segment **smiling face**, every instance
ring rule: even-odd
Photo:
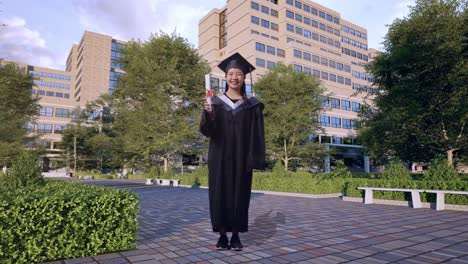
[[[241,69],[236,68],[232,68],[230,69],[229,69],[226,75],[226,80],[230,90],[231,89],[232,89],[240,91],[241,87],[244,82],[245,76]]]

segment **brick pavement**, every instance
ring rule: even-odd
[[[245,248],[242,252],[228,251],[217,251],[214,246],[218,237],[211,229],[208,205],[208,194],[206,189],[198,189],[144,186],[136,184],[127,185],[121,182],[95,182],[117,188],[130,188],[139,194],[141,206],[139,236],[136,250],[68,260],[57,261],[48,263],[66,264],[103,263],[109,264],[128,263],[148,264],[153,263],[172,264],[195,263],[220,264],[227,263],[260,263],[264,264],[291,263],[458,263],[468,263],[468,213],[456,211],[436,211],[432,209],[416,209],[383,205],[366,205],[342,201],[336,198],[319,199],[253,194],[251,199],[249,232],[240,235]]]

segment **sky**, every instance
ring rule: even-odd
[[[78,43],[85,30],[92,31],[112,36],[117,39],[125,41],[133,39],[147,40],[152,33],[164,32],[169,33],[175,32],[186,39],[196,48],[198,44],[198,21],[213,8],[222,8],[227,0],[84,0],[0,0],[0,58],[26,63],[32,65],[64,70],[67,57],[73,43]],[[397,18],[402,18],[409,13],[409,6],[414,4],[414,0],[313,0],[324,6],[339,12],[342,18],[368,29],[369,48],[383,49],[381,44],[390,24]],[[256,0],[261,3],[266,0]]]

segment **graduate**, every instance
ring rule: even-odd
[[[219,232],[220,236],[216,245],[217,249],[226,249],[241,250],[243,246],[240,240],[239,233],[248,231],[248,214],[250,199],[253,169],[264,169],[265,163],[265,150],[263,112],[264,106],[256,97],[247,96],[246,91],[245,79],[246,75],[255,69],[249,62],[238,53],[236,53],[220,63],[218,67],[226,73],[226,92],[212,98],[211,103],[205,102],[200,125],[200,132],[210,138],[208,157],[209,181],[209,199],[210,215],[213,232]],[[229,242],[227,236],[227,232],[233,233]]]

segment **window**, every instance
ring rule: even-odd
[[[361,111],[360,110],[360,103],[354,102],[352,104],[352,111],[357,112]]]
[[[318,28],[318,22],[314,20],[312,20],[311,23],[313,27]]]
[[[256,50],[261,52],[265,52],[265,45],[261,43],[257,42],[256,43]]]
[[[37,132],[40,133],[52,133],[52,124],[38,124],[38,127]]]
[[[340,36],[340,31],[338,29],[334,29],[334,35],[339,36]]]
[[[55,78],[55,75],[52,73],[48,73],[48,78]]]
[[[342,28],[344,32],[349,32],[349,28],[348,27],[343,25],[343,27]]]
[[[351,86],[351,79],[347,78],[345,78],[345,85],[347,85]]]
[[[52,82],[48,82],[48,87],[53,88],[55,87],[55,84]]]
[[[71,77],[70,76],[66,76],[66,80],[70,81],[71,79]]]
[[[286,0],[286,3],[290,5],[293,5],[293,0]]]
[[[306,52],[303,52],[303,56],[304,60],[311,61],[311,54]]]
[[[38,90],[37,93],[39,95],[45,95],[45,91],[43,90]]]
[[[298,58],[302,58],[302,51],[294,49],[294,57]]]
[[[303,10],[307,12],[310,12],[310,6],[306,4],[303,4]]]
[[[328,66],[328,60],[325,58],[321,58],[321,64],[325,66]]]
[[[321,78],[325,80],[328,80],[328,73],[327,72],[323,72],[322,70],[321,74]]]
[[[325,18],[325,12],[321,11],[319,11],[319,15],[321,18]]]
[[[318,63],[320,63],[320,59],[319,56],[315,55],[313,55],[312,58],[313,58],[313,62]]]
[[[330,73],[329,77],[330,81],[336,82],[336,76],[337,75],[333,74]]]
[[[321,96],[322,107],[323,106],[325,108],[329,108],[330,106],[330,98],[325,96]]]
[[[349,119],[343,119],[343,128],[346,129],[351,129],[351,120]]]
[[[257,17],[253,16],[251,16],[251,21],[254,25],[255,24],[259,25],[260,21],[261,20]]]
[[[361,36],[361,38],[366,39],[367,39],[367,34],[362,33]]]
[[[301,9],[302,9],[302,3],[296,0],[295,3],[295,7]]]
[[[312,33],[312,39],[313,39],[317,41],[319,40],[319,35],[316,33]]]
[[[334,23],[339,24],[340,23],[340,19],[338,17],[334,17]]]
[[[341,46],[340,42],[338,41],[334,41],[334,46],[338,48],[342,47]]]
[[[295,20],[301,22],[302,22],[302,15],[301,15],[297,13],[295,15]]]
[[[262,19],[261,21],[261,25],[264,27],[269,29],[270,28],[270,24],[269,21]]]
[[[261,11],[262,13],[269,14],[270,12],[268,11],[270,11],[268,7],[262,5],[261,7]]]
[[[67,118],[69,117],[69,109],[65,109],[57,108],[56,111],[55,115],[56,117]]]
[[[267,68],[270,69],[274,68],[276,65],[276,63],[275,62],[267,61]]]
[[[274,10],[275,9],[270,9],[271,13],[270,11],[271,16],[276,17],[278,17],[278,11]]]
[[[56,92],[55,95],[55,97],[62,98],[64,97],[63,93],[61,92]]]
[[[61,134],[64,132],[62,131],[66,129],[66,126],[64,125],[55,125],[54,132],[56,134]]]
[[[311,32],[307,30],[304,30],[304,36],[308,38],[311,38]]]
[[[349,29],[349,33],[353,35],[355,35],[355,33],[354,29],[350,28]]]
[[[285,51],[282,49],[277,48],[277,56],[285,58]]]
[[[64,80],[64,76],[60,74],[56,75],[59,80]]]
[[[326,13],[326,17],[327,21],[332,22],[333,22],[333,17],[331,15],[327,14]]]
[[[333,39],[328,38],[327,40],[327,44],[331,46],[335,45],[334,44],[334,43]]]
[[[286,10],[286,17],[293,19],[294,19],[294,13],[292,11]]]
[[[259,4],[255,2],[252,1],[251,4],[251,8],[258,11],[259,9]]]
[[[265,60],[258,58],[256,58],[256,66],[258,66],[264,68],[265,66]]]
[[[53,108],[49,107],[41,107],[39,114],[41,116],[47,116],[52,117],[53,115]]]
[[[341,118],[333,117],[332,118],[332,127],[337,128],[341,128]]]
[[[278,24],[271,22],[271,29],[275,31],[279,31],[279,29]]]
[[[297,72],[302,72],[302,66],[300,65],[294,64],[294,70]]]
[[[342,108],[343,110],[347,110],[347,111],[351,110],[350,101],[346,100],[342,100]]]
[[[337,63],[336,66],[337,69],[343,71],[344,67],[343,69],[343,64],[341,63]]]
[[[28,132],[34,132],[35,130],[35,124],[30,122],[29,122],[26,124],[26,128]]]
[[[286,27],[287,25],[286,29],[287,27],[287,31],[294,32],[294,26],[291,24],[287,24]]]
[[[53,97],[54,97],[55,93],[51,91],[46,91],[46,96]]]
[[[360,38],[361,38],[361,32],[356,30],[355,33],[356,36]]]
[[[303,35],[303,29],[299,27],[296,27],[296,34],[301,35]]]
[[[326,31],[326,27],[325,24],[321,23],[320,22],[319,27],[321,30]]]
[[[333,108],[340,109],[340,100],[335,98],[332,98],[331,101],[331,107]]]
[[[65,85],[65,89],[67,90],[70,90],[70,85]]]
[[[356,71],[353,72],[354,77],[359,79],[360,77],[360,73]]]
[[[292,42],[296,41],[292,38],[288,37],[287,37],[287,43]]]
[[[328,33],[332,33],[333,35],[333,28],[329,26],[327,26],[327,31]]]
[[[326,39],[325,36],[320,35],[320,42],[325,43],[326,43]]]
[[[335,68],[335,61],[331,60],[329,60],[329,67],[334,68]]]
[[[304,67],[304,72],[310,75],[311,73],[311,68],[305,67]]]
[[[311,8],[311,13],[315,15],[319,14],[318,13],[317,9],[313,8]]]
[[[273,55],[275,55],[275,48],[271,46],[267,46],[267,53]]]
[[[313,69],[315,70],[313,70],[313,74],[316,78],[320,78],[320,71],[318,70]]]
[[[330,117],[328,116],[320,116],[321,126],[328,127],[330,127]]]
[[[345,72],[346,72],[350,73],[351,71],[351,69],[349,65],[345,65],[344,68]]]
[[[344,77],[340,76],[337,77],[337,82],[343,84],[344,84]]]

